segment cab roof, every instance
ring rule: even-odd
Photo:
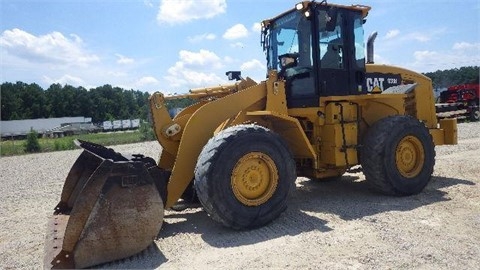
[[[296,4],[293,8],[282,13],[273,18],[267,19],[262,22],[262,25],[266,26],[270,24],[270,22],[275,20],[280,17],[288,13],[299,9],[298,6],[299,6],[303,7],[301,9],[305,10],[309,8],[312,5],[320,6],[321,5],[330,7],[334,7],[342,9],[346,9],[358,11],[362,12],[362,16],[363,18],[367,17],[368,13],[371,9],[371,7],[370,6],[362,5],[358,5],[358,4],[347,6],[348,5],[343,5],[327,3],[326,1],[323,1],[319,3],[314,1],[304,1]]]

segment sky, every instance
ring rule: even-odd
[[[224,73],[229,70],[241,70],[244,77],[250,77],[258,82],[265,79],[266,69],[265,56],[260,45],[260,22],[293,8],[298,1],[291,0],[103,0],[0,0],[0,82],[13,82],[36,83],[46,90],[53,83],[82,86],[88,89],[107,84],[147,92],[161,91],[168,94],[184,93],[193,88],[229,83]],[[372,6],[364,26],[366,39],[373,31],[379,32],[375,44],[375,62],[399,66],[420,72],[429,72],[466,66],[480,65],[480,0],[406,0],[402,1],[384,0],[336,0],[327,2],[346,5],[359,4]]]

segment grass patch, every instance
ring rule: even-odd
[[[69,150],[76,149],[74,142],[75,139],[79,139],[107,146],[112,145],[127,144],[140,142],[148,140],[151,140],[151,138],[146,139],[144,133],[137,131],[130,132],[117,132],[107,133],[85,134],[76,135],[59,138],[42,138],[38,139],[40,146],[40,152],[47,152]],[[0,156],[8,156],[26,154],[24,146],[27,140],[2,140],[0,143]]]

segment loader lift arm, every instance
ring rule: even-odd
[[[264,84],[249,86],[247,88],[224,97],[216,99],[199,106],[191,115],[181,115],[177,118],[168,120],[169,116],[159,93],[154,94],[150,100],[151,104],[154,130],[158,140],[167,153],[162,153],[159,163],[160,167],[164,166],[164,169],[170,169],[172,160],[168,160],[169,156],[174,157],[174,162],[167,188],[167,197],[165,207],[168,208],[174,205],[178,200],[193,178],[193,172],[199,155],[202,148],[212,136],[217,128],[221,123],[254,106],[265,99],[266,95]],[[174,135],[182,137],[181,142],[172,142],[165,131],[168,127],[177,124],[180,126],[180,132]],[[247,85],[252,85],[252,82],[245,81]],[[196,93],[189,97],[195,97]]]

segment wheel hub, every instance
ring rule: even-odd
[[[425,159],[425,155],[423,147],[419,139],[413,136],[407,136],[401,140],[397,146],[396,151],[395,159],[397,168],[401,175],[407,178],[412,178],[416,176],[421,172]]]
[[[269,156],[259,152],[253,152],[245,155],[237,162],[232,172],[231,181],[232,189],[236,198],[243,204],[249,206],[257,206],[263,204],[271,198],[278,184],[278,172],[275,163]]]

